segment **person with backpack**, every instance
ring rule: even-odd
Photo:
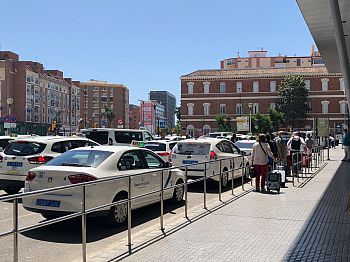
[[[292,170],[293,176],[296,176],[297,172],[301,170],[302,162],[302,154],[303,150],[306,145],[302,137],[301,138],[299,132],[294,132],[292,136],[287,143],[287,147],[290,152],[291,161],[292,165]]]
[[[341,160],[344,161],[350,162],[350,135],[347,129],[344,129],[344,134],[342,143],[344,148],[344,158]]]

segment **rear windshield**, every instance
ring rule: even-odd
[[[131,144],[131,143],[133,140],[138,141],[143,141],[142,134],[142,132],[132,131],[115,131],[115,139],[117,143],[124,143]]]
[[[219,136],[221,136],[221,134],[219,133],[213,133],[208,135],[210,136],[208,137],[215,138]]]
[[[66,166],[87,167],[93,167],[93,168],[97,167],[109,157],[109,156],[114,153],[109,151],[91,150],[70,150],[72,151],[68,151],[46,163],[46,165],[51,166]]]
[[[150,143],[146,143],[144,147],[153,151],[166,151],[166,144],[160,143],[152,142]]]
[[[236,142],[235,145],[240,148],[252,148],[253,147],[253,143],[248,143],[240,142]]]
[[[108,131],[83,131],[83,135],[84,133],[87,139],[88,138],[102,145],[104,145],[108,144]]]
[[[185,155],[208,155],[210,151],[210,144],[208,143],[179,143],[173,148],[173,152],[176,154]]]
[[[6,149],[5,148],[4,152],[6,155],[25,156],[39,154],[45,149],[46,145],[46,144],[34,142],[20,141],[17,142],[14,142],[10,143]]]

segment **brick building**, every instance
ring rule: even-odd
[[[132,129],[139,129],[140,125],[140,106],[132,104],[130,104],[129,107],[129,128]]]
[[[337,123],[345,123],[347,116],[347,109],[346,98],[344,94],[344,83],[341,74],[330,74],[327,70],[321,63],[322,61],[315,51],[314,56],[310,56],[306,61],[318,61],[312,64],[312,62],[298,63],[293,66],[289,66],[290,59],[285,60],[285,66],[278,62],[278,67],[271,63],[252,62],[258,57],[240,58],[237,60],[249,60],[244,67],[227,69],[207,70],[199,70],[181,77],[181,120],[183,131],[192,136],[196,136],[217,130],[217,125],[215,119],[216,115],[221,114],[229,114],[233,120],[238,116],[243,115],[249,115],[250,111],[249,106],[250,102],[252,106],[251,111],[252,115],[258,113],[268,114],[270,108],[274,108],[278,100],[278,87],[283,79],[287,76],[291,75],[300,76],[305,79],[306,86],[310,91],[310,99],[311,111],[304,126],[299,128],[312,129],[315,123],[315,119],[319,117],[329,117],[330,127],[332,127]],[[223,60],[220,65],[224,67],[228,60]],[[232,127],[236,127],[234,120]]]
[[[110,127],[117,128],[129,128],[129,91],[126,86],[119,84],[114,84],[103,81],[91,80],[87,82],[80,82],[79,86],[81,89],[80,97],[83,109],[81,112],[81,127],[109,127],[107,116],[105,113],[105,108],[109,108],[113,110],[115,114],[115,118],[111,123]]]
[[[63,72],[56,70],[45,70],[41,63],[30,61],[20,61],[18,55],[9,51],[0,51],[0,99],[1,103],[0,108],[0,116],[11,114],[15,115],[17,119],[16,126],[11,128],[11,132],[20,134],[33,133],[44,135],[47,131],[53,120],[57,120],[57,124],[61,131],[76,130],[80,116],[80,103],[78,82],[74,82],[69,78],[64,78]],[[0,120],[0,133],[5,133],[3,119]]]

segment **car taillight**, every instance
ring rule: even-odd
[[[215,152],[213,151],[211,151],[210,154],[210,159],[212,160],[217,158],[217,156]]]
[[[169,156],[169,153],[167,152],[159,152],[158,155],[161,156]]]
[[[33,172],[28,172],[27,176],[26,177],[26,181],[33,181],[36,176],[37,175]]]
[[[0,162],[3,162],[3,156],[0,155]]]
[[[86,182],[97,180],[97,178],[91,175],[83,174],[78,174],[74,175],[69,175],[68,178],[71,183],[74,184]]]
[[[50,160],[54,158],[51,156],[37,156],[39,157],[34,157],[28,158],[29,163],[32,164],[44,164]]]

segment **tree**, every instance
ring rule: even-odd
[[[217,124],[218,128],[218,131],[223,132],[228,132],[232,131],[231,122],[231,117],[228,115],[217,115],[215,119],[216,119]]]
[[[272,123],[273,131],[276,131],[280,129],[283,125],[285,121],[285,118],[284,113],[283,113],[279,111],[274,109],[270,109],[269,114],[270,119]]]
[[[304,81],[301,77],[297,76],[289,76],[284,79],[279,87],[279,94],[280,100],[277,106],[278,110],[282,112],[285,116],[286,122],[292,126],[292,128],[303,123],[307,117],[307,114],[310,110],[309,104],[308,102],[309,92],[305,85]]]
[[[256,115],[252,116],[252,129],[253,133],[270,133],[271,131],[272,122],[271,121],[269,117],[269,116],[264,115],[257,113]]]
[[[178,120],[175,126],[174,131],[178,136],[181,132],[181,124]]]
[[[108,122],[108,126],[111,127],[112,122],[115,118],[116,117],[114,111],[110,108],[106,107],[104,108],[105,112]]]
[[[181,122],[181,105],[178,107],[176,107],[175,112],[176,118],[178,122]]]

